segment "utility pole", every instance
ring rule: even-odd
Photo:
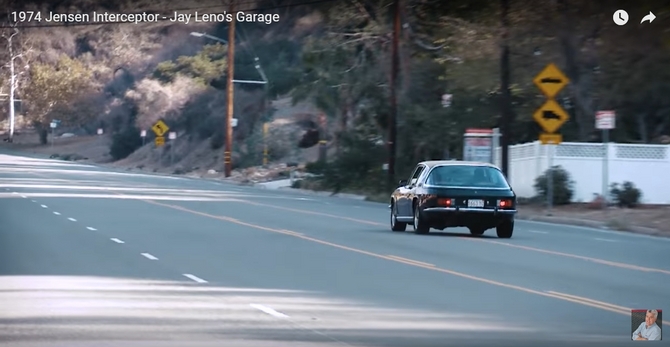
[[[235,0],[230,0],[230,7],[229,12],[233,15],[233,19],[229,24],[228,36],[227,79],[227,98],[226,131],[224,159],[225,169],[225,177],[231,177],[232,165],[231,160],[233,131],[232,123],[234,108],[234,93],[233,89],[234,69],[235,20],[234,4]]]
[[[501,136],[500,140],[501,150],[501,170],[506,177],[509,177],[509,149],[510,135],[511,111],[510,78],[510,56],[508,40],[509,32],[509,23],[508,18],[509,4],[509,0],[501,0],[502,41],[501,60],[501,120],[500,124]]]
[[[397,81],[399,66],[399,58],[398,49],[401,26],[400,19],[400,0],[394,0],[393,7],[393,28],[392,51],[392,65],[390,81],[391,92],[390,97],[390,105],[391,107],[389,121],[388,147],[389,151],[388,166],[388,180],[389,188],[395,187],[395,176],[397,128]]]

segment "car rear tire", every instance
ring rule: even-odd
[[[392,203],[391,208],[390,214],[391,224],[391,230],[397,232],[402,232],[406,231],[407,225],[407,223],[403,222],[398,222],[397,219],[397,209],[395,203]]]
[[[479,236],[483,235],[483,233],[487,230],[483,228],[478,228],[470,227],[469,230],[472,235]]]
[[[514,226],[514,221],[512,220],[507,220],[498,225],[496,229],[497,235],[500,238],[511,238],[513,234]]]
[[[415,233],[420,234],[426,234],[430,231],[430,227],[421,216],[421,212],[419,207],[417,203],[414,208],[414,215],[413,219],[414,219],[413,225],[414,227]]]

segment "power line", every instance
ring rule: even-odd
[[[78,23],[56,24],[30,25],[22,25],[10,26],[6,25],[0,26],[0,29],[13,28],[23,29],[26,28],[47,28],[70,27],[93,26],[120,24],[136,24],[132,21],[109,21],[107,22],[100,22]],[[286,5],[279,5],[270,7],[256,8],[238,11],[241,12],[258,12],[288,8],[332,2],[337,0],[317,0],[302,3]],[[228,12],[219,12],[217,13],[207,13],[213,15],[224,15]],[[165,21],[169,21],[169,19],[160,17],[156,20],[160,22]],[[155,14],[146,11],[142,13]],[[172,11],[165,11],[168,12],[174,12]],[[134,13],[137,14],[143,14],[141,13]]]

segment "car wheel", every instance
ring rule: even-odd
[[[512,220],[507,220],[498,225],[496,229],[497,235],[500,238],[511,238],[513,234],[514,226],[514,221]]]
[[[470,227],[469,230],[472,235],[480,236],[481,235],[487,230],[483,228],[480,228]]]
[[[420,208],[417,204],[414,209],[414,217],[413,224],[415,232],[415,233],[420,234],[425,234],[429,232],[430,228],[425,221],[421,216]]]
[[[398,222],[397,219],[397,208],[395,204],[396,203],[392,203],[390,211],[391,227],[391,231],[401,232],[405,231],[407,226],[407,223],[403,222]]]

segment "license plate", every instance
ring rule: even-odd
[[[468,200],[468,207],[473,208],[483,208],[484,206],[484,200],[483,200],[477,199],[479,200]]]

